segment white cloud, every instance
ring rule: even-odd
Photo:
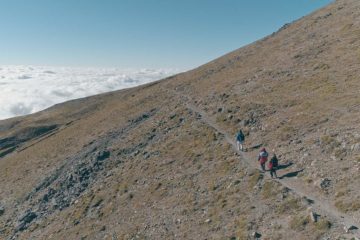
[[[110,91],[131,87],[161,79],[179,72],[176,70],[166,70],[162,69],[158,70],[149,69],[135,70],[126,70],[114,68],[80,68],[58,67],[11,66],[0,66],[0,119],[4,119],[16,116],[25,115],[39,111],[58,103],[64,102],[69,100],[88,96]]]

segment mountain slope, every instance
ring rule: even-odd
[[[360,205],[358,200],[360,192],[359,176],[360,164],[359,105],[360,23],[360,3],[355,0],[339,1],[284,27],[272,35],[193,70],[144,86],[69,102],[32,115],[0,122],[0,204],[5,210],[0,215],[0,238],[27,239],[221,239],[246,239],[255,231],[265,239],[289,239],[350,238],[359,234],[357,230],[344,231],[343,225],[352,224],[359,227]],[[256,169],[256,157],[259,145],[275,150],[283,167],[278,172],[282,179],[275,181]],[[231,138],[240,127],[247,133],[246,146],[249,151],[240,154],[234,151]],[[313,223],[309,217],[309,207],[320,215],[317,223]]]

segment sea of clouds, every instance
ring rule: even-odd
[[[52,106],[52,105],[74,99],[135,86],[147,83],[175,74],[179,70],[169,69],[155,69],[128,70],[113,68],[81,68],[59,67],[31,66],[0,66],[0,119],[4,119],[36,112]]]

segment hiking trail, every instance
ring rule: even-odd
[[[359,228],[360,224],[360,220],[349,214],[343,213],[337,210],[336,207],[314,189],[310,189],[310,187],[306,186],[297,180],[297,178],[286,178],[284,179],[272,179],[276,181],[292,191],[297,195],[308,200],[311,207],[319,216],[325,216],[329,218],[333,222],[338,224],[346,228],[355,227],[352,231],[348,233],[348,236],[355,236],[359,237],[360,232]],[[198,119],[215,130],[216,131],[224,136],[226,142],[230,144],[233,149],[248,166],[253,169],[259,169],[259,165],[257,161],[249,159],[245,153],[238,150],[236,145],[235,138],[230,136],[235,134],[230,134],[223,129],[202,110],[197,107],[191,103],[191,98],[182,94],[175,90],[172,91],[182,99],[182,103],[190,110],[191,110],[199,115]],[[271,179],[268,174],[264,174],[265,179]]]

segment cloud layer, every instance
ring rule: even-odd
[[[104,69],[98,68],[80,68],[58,67],[11,66],[0,66],[0,119],[4,119],[16,116],[25,115],[39,111],[61,102],[106,92],[131,87],[151,82],[177,73],[177,70],[154,70],[150,69],[134,70],[125,70],[113,68],[108,68]]]

